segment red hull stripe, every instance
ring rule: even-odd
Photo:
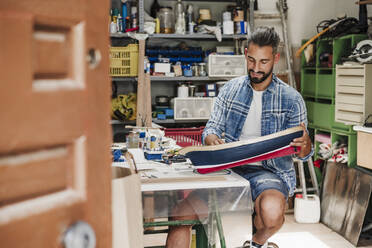
[[[295,147],[290,146],[279,150],[277,150],[274,152],[268,153],[252,158],[250,158],[236,162],[231,162],[231,163],[216,167],[204,168],[198,168],[197,171],[202,174],[204,174],[221,170],[230,168],[247,164],[261,161],[269,159],[291,155],[295,153],[300,149],[297,146],[297,151]]]

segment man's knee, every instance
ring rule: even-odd
[[[282,196],[275,194],[266,194],[268,195],[263,195],[261,199],[260,200],[258,208],[259,208],[259,213],[265,228],[276,228],[281,226],[284,222],[285,200],[284,196]]]

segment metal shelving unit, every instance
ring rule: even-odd
[[[170,82],[187,81],[201,82],[226,81],[227,81],[233,78],[226,77],[222,78],[210,77],[207,76],[203,77],[186,77],[182,76],[178,77],[155,76],[151,76],[150,78],[152,82],[159,82],[168,81]],[[119,82],[136,82],[138,78],[136,77],[112,77],[112,81]]]
[[[153,34],[149,35],[149,38],[157,38],[176,39],[195,39],[216,40],[216,36],[211,34],[201,34],[196,33],[192,34],[184,34],[186,35],[178,34]],[[236,34],[232,35],[222,35],[222,39],[226,40],[231,39],[245,39],[247,38],[247,34]]]
[[[219,78],[201,77],[183,77],[185,76],[178,77],[174,77],[156,76],[151,76],[151,80],[152,82],[159,81],[203,81],[207,82],[214,81],[226,81],[230,79],[232,78]]]
[[[135,125],[136,123],[136,121],[135,120],[131,121],[127,120],[129,121],[112,120],[110,120],[110,124],[115,125]]]
[[[131,38],[128,33],[113,33],[115,34],[110,34],[110,37],[113,38]]]
[[[137,81],[137,77],[112,77],[112,81],[119,82],[135,82]]]

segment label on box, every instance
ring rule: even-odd
[[[207,88],[208,92],[210,90],[215,90],[216,86],[215,84],[207,84]]]
[[[208,97],[215,97],[216,95],[216,91],[208,91],[207,94]]]

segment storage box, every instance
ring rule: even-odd
[[[128,46],[124,47],[110,47],[110,76],[122,77],[137,76],[138,74],[138,44],[129,44]]]
[[[357,132],[357,165],[363,167],[370,169],[372,169],[372,158],[371,154],[372,134],[372,128],[368,128],[359,126],[354,126],[354,130],[358,131]]]
[[[187,98],[174,98],[174,119],[177,120],[208,120],[211,114],[213,106],[213,102],[214,102],[213,98],[209,97],[197,98],[199,97],[189,97]]]
[[[165,73],[170,73],[171,69],[171,64],[169,63],[155,63],[154,66],[154,72]]]
[[[246,60],[244,55],[209,55],[208,58],[208,73],[209,77],[235,77],[240,76],[247,75],[247,69]]]

